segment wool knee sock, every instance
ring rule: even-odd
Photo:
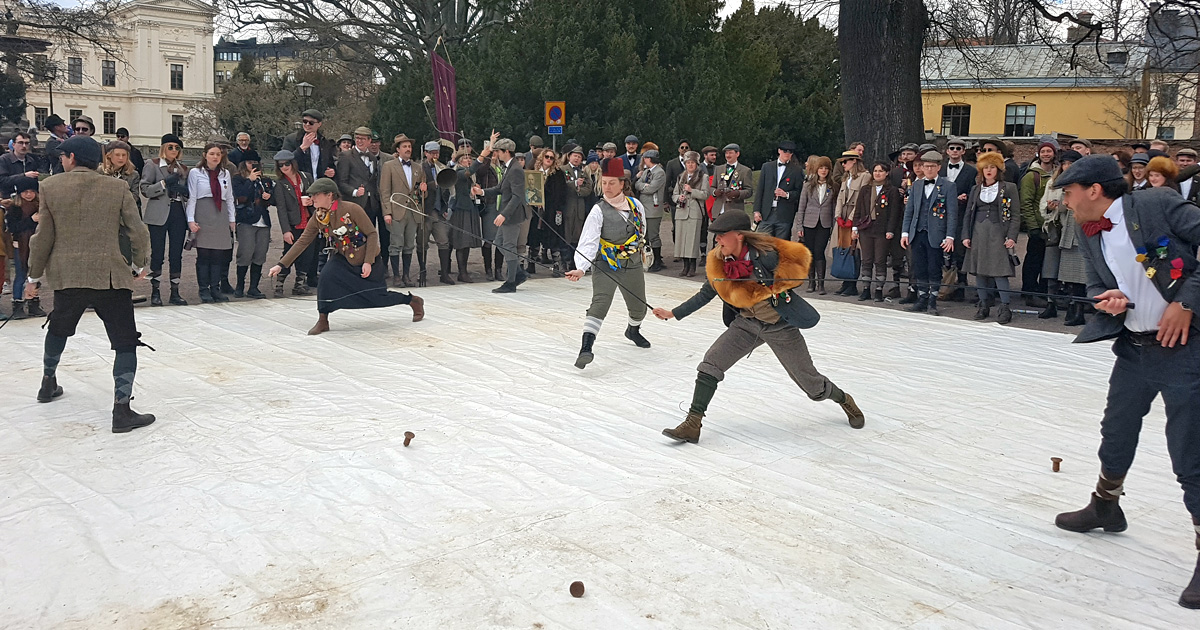
[[[136,351],[132,350],[117,351],[113,366],[114,388],[114,403],[119,404],[128,404],[132,396],[132,389],[137,366],[137,360]]]
[[[62,337],[51,334],[47,334],[45,339],[44,348],[44,355],[43,362],[44,366],[43,377],[54,377],[67,341],[67,337]]]
[[[699,372],[696,381],[692,402],[689,411],[695,413],[704,414],[707,410],[709,404],[714,395],[719,383],[718,379],[707,373]]]
[[[1096,494],[1100,499],[1111,501],[1119,498],[1123,493],[1123,483],[1124,477],[1112,478],[1102,470],[1100,474],[1096,488]]]
[[[841,404],[846,401],[846,394],[837,386],[831,384],[832,388],[828,398],[836,403]]]

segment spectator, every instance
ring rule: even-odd
[[[286,137],[283,143],[283,149],[293,152],[301,169],[311,174],[314,180],[324,177],[331,178],[336,176],[333,141],[325,137],[321,132],[324,115],[319,110],[309,109],[302,113],[302,129]]]
[[[354,137],[350,134],[342,134],[339,138],[335,150],[335,158],[354,147]]]
[[[201,163],[187,174],[188,196],[186,212],[190,230],[195,238],[197,275],[200,296],[202,303],[226,302],[230,299],[221,293],[220,278],[228,278],[228,268],[232,261],[233,241],[232,233],[236,225],[236,216],[230,173],[221,166],[226,160],[225,150],[218,144],[209,142],[205,147]]]
[[[251,161],[257,164],[261,162],[261,158],[256,150],[251,147],[251,136],[246,132],[239,132],[236,137],[236,147],[229,152],[229,162],[238,168],[244,162]]]
[[[639,145],[639,141],[637,137],[633,135],[628,135],[625,140],[626,153],[621,156],[624,167],[629,173],[630,178],[634,177],[637,175],[642,162],[641,157],[638,152]]]
[[[1061,188],[1054,187],[1054,182],[1061,178],[1071,165],[1084,157],[1072,150],[1063,153],[1059,159],[1059,165],[1047,187],[1041,203],[1042,211],[1045,217],[1044,230],[1047,235],[1047,248],[1042,274],[1047,281],[1048,292],[1052,295],[1084,296],[1087,282],[1086,265],[1079,247],[1079,235],[1073,212],[1062,203],[1063,192]],[[1066,324],[1070,326],[1084,325],[1083,303],[1069,300],[1065,306],[1067,311]],[[1045,310],[1038,315],[1039,319],[1052,319],[1057,317],[1060,300],[1050,299]]]
[[[238,174],[233,177],[232,184],[235,206],[237,251],[236,284],[233,295],[239,298],[246,296],[257,299],[266,298],[259,288],[263,267],[270,244],[271,223],[269,209],[273,193],[270,180],[262,176],[260,164],[255,160],[245,159],[238,165]],[[245,290],[247,273],[249,274],[249,290]]]
[[[129,132],[126,128],[122,127],[117,129],[116,134],[116,139],[120,141],[124,142],[130,146],[130,160],[139,174],[144,170],[145,162],[144,158],[140,150],[131,143],[129,136]],[[135,192],[135,198],[137,197]]]
[[[1180,174],[1176,179],[1180,186],[1181,195],[1190,202],[1195,203],[1200,196],[1200,178],[1200,169],[1197,165],[1197,152],[1189,148],[1185,148],[1178,151],[1175,158],[1180,170]]]
[[[39,217],[38,180],[33,178],[21,178],[16,185],[16,197],[1,199],[0,204],[4,209],[2,232],[11,237],[15,250],[13,257],[15,265],[12,293],[12,319],[23,319],[27,317],[43,317],[47,314],[40,308],[40,298],[31,298],[27,304],[24,298],[24,289],[29,271],[29,263],[30,239],[36,230]],[[0,277],[5,272],[0,263]]]
[[[481,215],[483,195],[483,189],[477,185],[473,176],[473,165],[477,163],[474,159],[469,146],[465,146],[456,151],[452,159],[457,177],[450,201],[453,210],[450,216],[450,225],[455,228],[449,235],[451,249],[455,252],[458,268],[457,283],[474,283],[468,271],[469,254],[472,248],[482,247]]]
[[[75,135],[93,136],[95,132],[95,125],[91,118],[85,115],[81,115],[72,122],[72,127]]]
[[[666,267],[662,258],[661,225],[668,203],[669,191],[665,188],[666,174],[661,164],[659,151],[650,148],[643,153],[640,173],[637,175],[634,187],[645,211],[646,227],[646,246],[652,249],[654,256],[654,261],[646,271],[651,273],[663,270]]]
[[[1158,151],[1164,154],[1169,154],[1169,143],[1164,140],[1156,139],[1149,142],[1149,151]]]
[[[1041,277],[1041,270],[1044,263],[1046,239],[1042,228],[1044,221],[1039,205],[1050,177],[1054,171],[1058,149],[1058,143],[1051,138],[1043,138],[1038,145],[1037,158],[1028,168],[1020,183],[1019,195],[1022,219],[1022,226],[1028,233],[1025,262],[1022,269],[1022,291],[1027,292],[1046,293],[1046,282]],[[1026,303],[1030,307],[1042,308],[1046,306],[1045,298],[1027,296]]]
[[[64,172],[60,160],[61,152],[58,147],[69,138],[71,134],[65,121],[59,115],[52,114],[45,120],[45,128],[50,132],[50,136],[46,141],[47,170],[52,174]]]
[[[1150,144],[1142,140],[1138,140],[1130,144],[1133,155],[1149,153],[1148,152],[1151,148]]]
[[[1004,164],[1002,156],[989,152],[978,159],[977,183],[970,192],[961,230],[961,239],[968,252],[965,263],[965,272],[976,275],[976,286],[979,292],[979,304],[974,319],[983,320],[990,316],[989,297],[990,290],[998,290],[1001,305],[997,319],[1000,324],[1010,324],[1013,315],[1010,307],[1009,278],[1015,276],[1015,268],[1012,259],[1021,224],[1019,210],[1022,206],[1016,184],[1002,180]]]
[[[990,152],[999,152],[1005,159],[1005,180],[1019,185],[1020,173],[1021,170],[1018,164],[1012,158],[1012,153],[1010,145],[1006,142],[997,138],[985,138],[979,142],[978,154]]]
[[[169,252],[170,305],[188,305],[179,292],[182,264],[182,254],[188,231],[185,207],[188,197],[188,170],[181,160],[182,142],[173,134],[165,134],[161,140],[159,158],[146,164],[142,172],[141,183],[141,193],[147,200],[142,218],[149,228],[151,245],[150,276],[152,289],[151,306],[163,306],[160,295],[160,279],[165,255]]]
[[[697,272],[701,241],[701,227],[706,222],[705,203],[709,197],[708,178],[699,166],[700,155],[692,150],[684,154],[684,171],[677,180],[673,193],[676,223],[674,252],[683,260],[684,267],[680,277],[694,277]]]
[[[1075,151],[1080,154],[1080,156],[1092,155],[1092,142],[1086,138],[1076,138],[1069,143],[1070,149]]]
[[[277,180],[272,192],[271,204],[275,206],[283,240],[283,255],[287,254],[303,233],[312,215],[312,201],[305,193],[313,181],[309,172],[300,169],[291,150],[281,150],[275,154]],[[312,294],[307,282],[307,276],[316,274],[316,250],[318,245],[314,242],[296,257],[292,265],[283,267],[277,276],[274,288],[274,297],[283,298],[287,278],[293,265],[297,271],[292,295],[306,296]]]
[[[1180,185],[1175,181],[1179,174],[1179,168],[1170,158],[1163,156],[1156,156],[1151,159],[1146,168],[1146,179],[1150,187],[1161,187],[1170,188],[1180,193]]]
[[[1129,166],[1129,171],[1126,176],[1126,180],[1129,185],[1131,191],[1142,190],[1149,187],[1146,174],[1147,170],[1147,166],[1150,160],[1148,153],[1134,153],[1130,159]]]
[[[852,249],[857,247],[857,235],[853,226],[853,219],[858,198],[862,190],[867,186],[872,177],[861,164],[861,159],[857,152],[847,150],[838,159],[838,164],[842,167],[843,175],[838,185],[839,190],[835,208],[835,218],[838,229],[837,247]],[[835,294],[847,296],[857,293],[857,279],[843,279],[842,288]],[[864,292],[865,300],[870,297],[869,293]]]
[[[812,254],[813,258],[810,268],[807,292],[811,293],[817,291],[821,296],[826,294],[824,282],[827,268],[826,251],[832,232],[834,222],[835,188],[831,177],[832,163],[828,157],[818,156],[814,162],[815,175],[808,177],[800,196],[800,202],[793,224],[792,231],[795,241],[802,241]]]
[[[857,234],[861,253],[861,276],[864,287],[859,299],[863,301],[873,296],[875,302],[884,302],[883,288],[887,277],[887,258],[891,243],[899,229],[903,211],[900,192],[890,181],[890,164],[880,160],[872,166],[870,184],[858,196],[853,219],[854,229]],[[872,282],[875,290],[872,295]]]
[[[15,134],[13,141],[13,150],[0,156],[0,196],[11,197],[16,191],[18,186],[23,180],[32,179],[37,181],[41,165],[37,157],[30,153],[32,138],[28,133],[20,131]]]

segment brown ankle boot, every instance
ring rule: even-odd
[[[845,397],[843,402],[839,403],[841,407],[847,415],[848,421],[851,427],[855,429],[862,429],[865,425],[865,416],[856,404],[853,398],[850,394],[843,392]]]
[[[309,335],[317,335],[330,330],[328,319],[328,315],[325,313],[321,313],[317,323],[308,332]]]
[[[1180,596],[1179,603],[1183,607],[1191,609],[1200,609],[1200,556],[1198,556],[1197,565],[1195,569],[1191,580]]]
[[[679,441],[694,443],[698,442],[704,414],[696,412],[689,412],[685,420],[674,429],[664,429],[662,433],[666,436]]]
[[[411,300],[409,304],[413,311],[413,322],[418,322],[422,320],[425,314],[423,307],[423,299],[418,296],[412,295],[410,293]]]
[[[1101,498],[1093,492],[1088,506],[1079,511],[1063,513],[1058,515],[1055,522],[1056,526],[1062,529],[1075,532],[1087,532],[1101,527],[1107,532],[1124,532],[1127,528],[1127,522],[1119,504],[1119,499],[1106,500]]]

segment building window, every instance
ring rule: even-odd
[[[214,80],[216,85],[220,85],[224,83],[225,76],[223,71],[218,71],[215,72]]]
[[[295,72],[294,70],[289,69],[286,73],[286,77],[288,81],[293,82],[294,82],[296,77]]]
[[[965,136],[969,135],[970,114],[970,105],[947,104],[942,107],[942,135],[951,136]]]
[[[1172,110],[1178,107],[1179,88],[1178,84],[1170,83],[1172,84],[1162,84],[1158,86],[1158,106],[1160,110]]]
[[[82,58],[76,57],[68,57],[68,83],[73,84],[82,84],[83,69],[82,68]]]
[[[1128,61],[1128,51],[1109,51],[1106,56],[1106,61],[1109,66],[1125,66]]]
[[[1175,126],[1158,126],[1157,128],[1156,139],[1167,140],[1175,140]]]
[[[45,126],[45,122],[49,114],[48,109],[41,107],[35,107],[34,123],[38,129],[43,129]]]
[[[182,64],[170,64],[170,89],[175,90],[183,90],[184,68]]]
[[[107,135],[115,135],[117,127],[116,120],[116,112],[108,111],[102,112],[103,122],[103,133]]]
[[[83,111],[78,109],[69,109],[69,116],[67,121],[68,125],[73,126],[73,122],[79,118],[83,115]]]
[[[116,87],[116,65],[115,61],[109,60],[104,60],[102,63],[102,85],[106,87]]]
[[[171,120],[172,118],[171,126],[173,134],[181,138],[184,136],[184,117],[181,115],[172,115]]]
[[[241,60],[241,52],[219,52],[218,55],[218,61],[232,61],[236,62]]]
[[[1006,106],[1004,135],[1012,137],[1028,137],[1034,135],[1036,106],[1028,104],[1011,104]]]

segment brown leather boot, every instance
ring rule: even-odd
[[[411,300],[409,304],[413,311],[413,322],[418,322],[422,320],[425,314],[423,307],[423,299],[418,296],[412,295],[410,293]]]
[[[846,414],[851,427],[855,429],[862,429],[865,425],[865,416],[856,404],[852,396],[848,393],[844,393],[844,401],[839,404]]]
[[[1183,607],[1191,609],[1200,609],[1200,556],[1198,556],[1197,565],[1195,569],[1191,580],[1180,596],[1179,603]]]
[[[1093,492],[1088,506],[1079,511],[1063,513],[1058,515],[1055,522],[1056,526],[1062,529],[1075,532],[1087,532],[1101,527],[1107,532],[1124,532],[1127,528],[1127,522],[1119,504],[1119,499],[1106,500],[1101,498]]]
[[[328,314],[324,313],[320,313],[317,323],[308,332],[309,335],[317,335],[330,330],[328,319]]]
[[[674,429],[665,429],[661,432],[666,436],[676,440],[692,443],[697,443],[700,435],[704,414],[696,412],[689,412],[685,420]]]

